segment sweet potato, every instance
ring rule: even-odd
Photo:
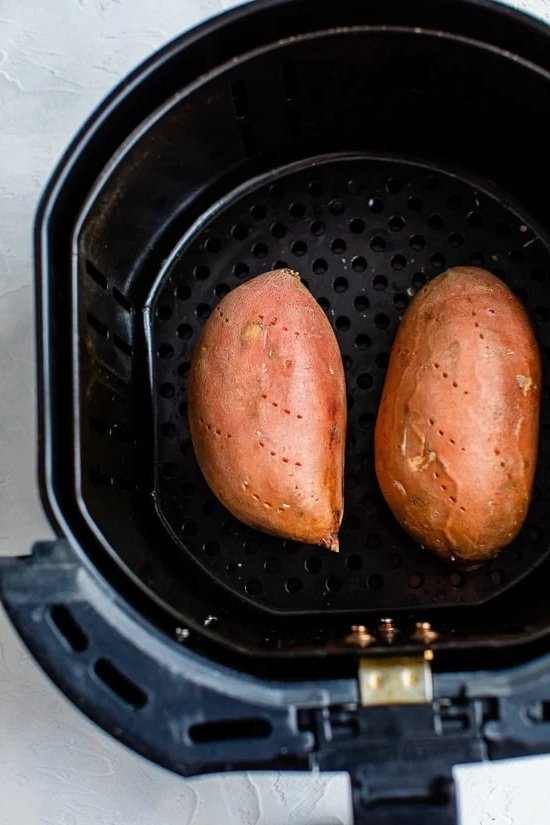
[[[459,267],[441,274],[418,293],[403,317],[392,351],[375,430],[375,458],[377,478],[384,496],[399,522],[418,542],[443,557],[471,568],[490,558],[517,535],[528,511],[537,455],[541,377],[540,355],[531,326],[520,302],[500,280],[482,269]]]
[[[230,292],[217,306],[207,322],[193,356],[189,382],[189,420],[196,458],[210,487],[225,506],[241,521],[275,535],[338,550],[337,536],[343,513],[343,475],[346,417],[345,381],[339,348],[329,322],[296,273],[285,269],[260,275]]]

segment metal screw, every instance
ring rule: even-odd
[[[416,640],[428,644],[436,640],[440,636],[437,632],[433,630],[430,622],[425,621],[423,622],[417,622],[415,626],[415,631],[412,637]]]
[[[379,630],[381,635],[383,639],[386,643],[391,644],[399,631],[396,627],[393,619],[385,617],[380,619],[379,626]]]
[[[181,643],[185,641],[189,638],[190,634],[189,629],[182,627],[176,627],[175,632],[176,640]]]
[[[350,634],[345,639],[346,644],[355,645],[363,648],[368,646],[375,641],[374,637],[364,625],[352,625]]]

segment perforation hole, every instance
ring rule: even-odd
[[[296,240],[291,246],[291,250],[294,255],[301,257],[305,255],[307,251],[307,246],[305,242],[301,240]]]
[[[260,594],[262,590],[262,584],[260,580],[255,578],[251,579],[246,583],[245,588],[246,591],[249,596],[256,596]]]
[[[395,215],[390,218],[388,222],[388,226],[391,231],[396,232],[400,231],[404,228],[405,224],[405,220],[399,215]]]
[[[248,235],[248,231],[247,227],[241,224],[237,224],[232,227],[231,233],[232,237],[236,240],[241,241],[245,239]]]
[[[233,272],[234,276],[241,279],[247,277],[250,273],[248,265],[244,262],[239,262],[234,265]]]
[[[164,343],[159,346],[157,351],[158,357],[162,359],[169,359],[173,357],[174,351],[173,347],[169,343]]]
[[[192,450],[192,443],[190,439],[184,439],[180,445],[180,453],[184,456],[188,456],[191,454]]]
[[[256,242],[252,247],[252,253],[255,257],[260,259],[266,257],[268,253],[268,248],[266,244],[262,242]]]
[[[218,298],[222,298],[230,292],[230,287],[227,285],[223,283],[216,285],[215,290],[214,289],[215,294]]]
[[[380,313],[375,315],[374,322],[376,327],[383,330],[388,328],[391,322],[389,317],[384,313]]]
[[[394,294],[393,301],[394,305],[400,313],[404,311],[407,306],[409,301],[409,297],[405,294],[401,293]]]
[[[430,257],[430,262],[434,268],[441,269],[445,266],[446,261],[444,256],[440,253],[435,253]]]
[[[386,241],[381,236],[376,236],[371,239],[370,244],[371,249],[375,252],[383,252],[386,247]]]
[[[209,305],[202,303],[197,306],[196,310],[196,314],[199,319],[205,320],[209,317],[211,313],[211,309]]]
[[[288,593],[293,594],[300,592],[303,588],[303,583],[300,578],[295,577],[291,577],[285,582],[285,587]]]
[[[316,220],[311,223],[310,228],[311,233],[316,236],[321,236],[325,233],[326,229],[325,225],[321,220]]]
[[[205,554],[211,557],[218,556],[221,549],[220,545],[217,541],[213,540],[208,540],[210,541],[205,542],[203,546],[203,550]]]
[[[407,206],[411,211],[416,212],[420,211],[423,207],[423,203],[420,197],[416,195],[411,195],[407,200]]]
[[[454,232],[449,235],[448,239],[451,246],[455,247],[459,247],[463,246],[465,242],[465,238],[462,234],[457,232]]]
[[[378,198],[373,197],[368,200],[367,204],[368,210],[374,214],[378,214],[382,212],[384,206],[382,201]]]
[[[402,191],[403,185],[402,181],[397,178],[393,177],[386,180],[386,189],[389,193],[393,194],[397,194]]]
[[[306,208],[304,204],[299,202],[294,202],[289,206],[289,211],[292,216],[296,218],[299,218],[304,216],[306,212]]]
[[[483,219],[480,213],[474,210],[473,210],[468,213],[467,218],[467,223],[473,228],[481,228],[484,223]]]
[[[159,389],[159,393],[162,397],[166,399],[170,399],[174,397],[175,393],[175,389],[174,385],[168,382],[162,383]]]
[[[344,293],[348,288],[348,283],[347,279],[343,277],[340,277],[335,279],[333,283],[333,288],[335,292],[340,293]]]
[[[391,266],[393,270],[400,271],[406,267],[407,263],[405,256],[398,254],[392,257],[391,262]]]
[[[354,195],[360,194],[365,190],[365,185],[362,179],[355,177],[347,181],[347,191]]]
[[[425,245],[425,240],[423,236],[419,234],[414,234],[409,238],[409,243],[412,249],[417,250],[423,249]]]
[[[369,299],[365,296],[357,296],[354,300],[354,305],[355,309],[359,312],[365,312],[369,307]]]
[[[367,373],[363,373],[357,378],[357,383],[360,389],[364,390],[368,390],[372,388],[373,384],[373,377]]]
[[[206,280],[210,275],[210,271],[209,267],[201,264],[194,267],[193,273],[196,279],[200,281]]]
[[[339,331],[348,331],[351,325],[350,319],[346,316],[338,316],[335,322],[336,329]]]
[[[361,256],[356,256],[352,258],[351,266],[354,272],[364,272],[367,267],[367,262],[365,258]]]
[[[271,227],[271,233],[275,238],[280,239],[284,237],[287,233],[287,229],[285,225],[279,222],[276,222]]]
[[[362,233],[365,229],[365,222],[360,218],[355,218],[350,221],[349,225],[349,229],[353,234],[357,234]]]
[[[428,224],[431,229],[437,230],[441,229],[444,225],[445,221],[442,215],[438,213],[434,213],[429,216],[428,220]]]
[[[160,435],[165,438],[173,438],[176,436],[177,432],[176,428],[174,424],[170,422],[165,422],[160,425]]]
[[[342,254],[346,249],[346,244],[344,240],[340,238],[335,238],[331,243],[330,247],[332,252],[336,254]]]
[[[386,289],[388,285],[388,279],[383,275],[377,275],[373,280],[373,285],[374,289],[378,291],[382,291]]]
[[[414,289],[417,290],[421,289],[427,282],[427,276],[423,272],[419,272],[414,274],[411,280],[411,284]]]
[[[281,569],[282,565],[280,559],[272,557],[266,560],[264,564],[264,570],[269,574],[274,574],[278,573]]]
[[[326,260],[322,258],[318,258],[313,261],[312,269],[315,274],[322,274],[326,273],[328,269],[328,265]]]
[[[484,267],[486,264],[486,257],[484,253],[478,250],[475,251],[470,254],[470,262],[473,266]]]
[[[178,285],[175,291],[175,294],[178,300],[183,301],[188,300],[191,296],[191,290],[189,286],[185,284],[180,284],[182,285]]]
[[[409,578],[409,586],[413,589],[418,589],[422,587],[424,583],[424,577],[419,573],[412,573]]]
[[[360,428],[366,432],[370,432],[373,428],[375,420],[374,413],[366,412],[360,415],[359,422]]]
[[[180,339],[187,340],[191,338],[193,334],[193,329],[188,323],[183,323],[178,326],[176,331],[177,335]]]
[[[357,554],[352,554],[347,557],[345,562],[348,569],[354,572],[360,570],[363,564],[363,559]]]
[[[369,336],[365,334],[361,334],[355,337],[355,347],[360,350],[367,350],[371,345],[371,340]]]
[[[307,557],[304,562],[305,571],[312,574],[319,572],[322,567],[322,562],[318,557],[314,556]]]
[[[336,199],[332,199],[329,204],[329,212],[334,216],[338,216],[342,215],[345,210],[345,205],[342,200]]]
[[[373,574],[368,577],[367,582],[367,587],[371,590],[376,591],[382,589],[384,582],[382,575],[377,574]]]

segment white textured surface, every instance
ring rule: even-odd
[[[214,13],[238,4],[233,0],[95,0],[0,0],[0,411],[0,554],[25,553],[35,539],[47,537],[51,532],[41,512],[35,488],[34,379],[33,354],[31,227],[39,192],[68,141],[104,94],[130,69],[167,40]],[[314,776],[290,774],[236,775],[185,781],[145,762],[109,738],[72,708],[28,657],[2,613],[0,618],[0,825],[287,825],[351,825],[348,781],[344,775]],[[550,820],[550,757],[458,769],[463,825],[547,825]],[[550,0],[513,0],[513,4],[550,21]]]

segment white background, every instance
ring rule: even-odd
[[[137,63],[182,31],[237,2],[225,0],[0,0],[0,555],[25,553],[34,541],[52,534],[39,507],[35,482],[34,369],[32,299],[31,226],[36,203],[49,174],[73,134],[107,91]],[[185,781],[135,756],[84,719],[58,692],[28,656],[0,610],[0,825],[235,825],[351,825],[348,783],[346,775],[314,776],[300,774],[232,775]],[[550,821],[550,756],[492,765],[457,769],[463,825],[547,825]],[[514,0],[514,4],[550,21],[550,0]]]

